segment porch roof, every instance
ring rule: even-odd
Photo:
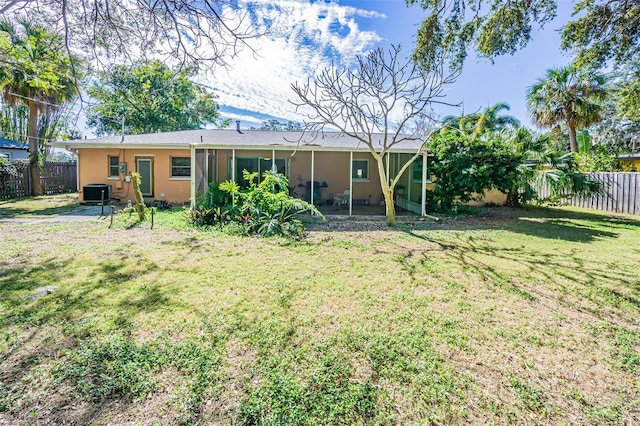
[[[238,130],[222,129],[202,129],[183,131],[106,137],[100,138],[52,142],[53,146],[70,149],[87,148],[113,148],[124,149],[128,148],[181,149],[188,149],[192,146],[205,149],[239,149],[243,150],[254,149],[264,150],[335,151],[368,151],[368,147],[358,139],[337,133],[326,132],[315,135],[310,133],[249,130],[242,130],[241,134]],[[394,145],[390,152],[416,152],[423,143],[418,140],[406,140]],[[374,134],[374,141],[382,146],[384,134]]]

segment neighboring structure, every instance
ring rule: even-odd
[[[0,137],[0,157],[3,157],[9,160],[13,160],[28,159],[28,152],[29,148],[28,144],[21,143],[11,140]]]
[[[263,172],[274,168],[288,177],[293,192],[318,206],[330,204],[336,195],[350,189],[349,215],[354,206],[381,206],[381,188],[376,163],[365,145],[352,138],[330,133],[318,134],[314,140],[312,135],[298,132],[252,131],[246,130],[192,130],[184,131],[54,142],[52,145],[76,151],[78,158],[78,185],[81,203],[86,201],[85,192],[93,184],[111,184],[111,197],[125,202],[135,197],[129,175],[132,170],[142,174],[142,191],[145,198],[163,200],[175,203],[186,203],[194,199],[197,193],[204,193],[210,183],[234,180],[242,184],[242,171]],[[424,155],[407,170],[401,182],[403,187],[396,191],[398,206],[417,214],[426,214],[427,159]],[[420,147],[420,142],[402,142],[393,148],[386,162],[391,171],[391,177]]]
[[[640,151],[635,153],[618,155],[619,160],[624,171],[640,171]]]

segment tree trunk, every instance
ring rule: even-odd
[[[387,190],[383,192],[384,194],[385,202],[387,217],[387,225],[391,227],[395,226],[396,219],[395,216],[395,205],[393,197],[393,191],[386,187]]]
[[[29,148],[29,165],[31,181],[31,195],[36,196],[42,195],[43,192],[40,180],[40,174],[38,132],[37,124],[38,122],[38,107],[37,102],[30,100],[28,104],[29,110],[29,130],[28,134]]]
[[[387,226],[395,226],[395,208],[393,196],[394,193],[393,188],[390,188],[388,182],[389,180],[385,171],[384,160],[383,162],[384,156],[379,156],[376,158],[377,162],[381,186],[385,202],[385,206],[387,215]]]
[[[576,130],[575,126],[568,125],[569,138],[570,142],[570,148],[572,153],[576,153],[579,151],[577,141]]]

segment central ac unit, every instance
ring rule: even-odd
[[[107,202],[111,199],[112,195],[112,185],[108,184],[89,184],[83,186],[83,198],[85,203],[100,203],[104,201]]]

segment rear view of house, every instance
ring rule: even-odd
[[[130,178],[130,171],[139,172],[142,177],[142,193],[146,199],[164,200],[173,203],[185,204],[194,199],[197,193],[205,193],[210,183],[232,180],[243,186],[243,170],[261,173],[268,170],[275,170],[287,176],[293,194],[318,206],[333,204],[335,198],[347,192],[350,199],[340,204],[340,211],[350,214],[359,206],[382,206],[380,179],[376,163],[367,147],[356,139],[335,133],[320,134],[315,137],[299,132],[214,130],[183,131],[56,142],[55,146],[74,150],[78,155],[78,179],[81,202],[96,201],[95,186],[106,188],[107,197],[126,202],[134,198],[134,190]],[[428,180],[426,156],[422,156],[406,171],[397,189],[397,204],[405,210],[418,214],[424,213],[425,191]],[[386,166],[393,174],[420,149],[420,141],[406,141],[394,147],[386,159]],[[377,135],[381,142],[384,135]],[[385,214],[382,207],[379,214]]]

